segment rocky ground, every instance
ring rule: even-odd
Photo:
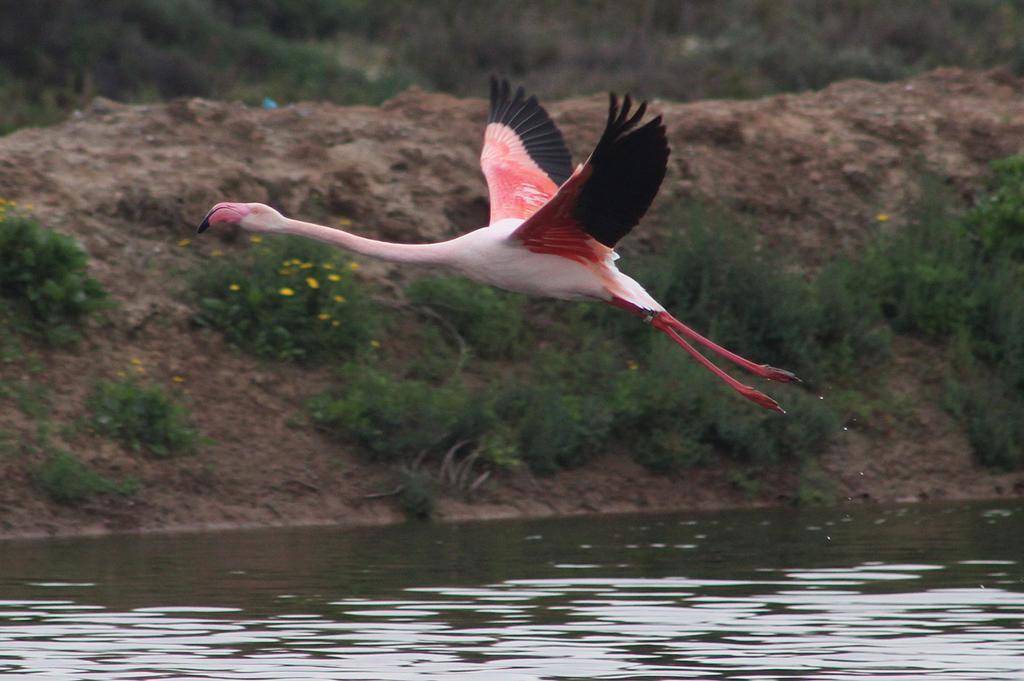
[[[327,382],[329,370],[268,364],[228,348],[217,334],[200,331],[190,321],[181,273],[220,252],[246,247],[230,230],[192,240],[195,224],[216,200],[265,201],[294,216],[331,224],[348,217],[355,232],[388,240],[417,241],[446,238],[487,222],[487,197],[477,161],[487,104],[411,90],[377,108],[304,103],[268,110],[196,99],[133,107],[100,99],[59,126],[25,130],[0,138],[0,197],[15,200],[48,226],[77,237],[91,255],[91,271],[118,303],[75,350],[38,350],[55,420],[72,421],[81,414],[84,394],[95,381],[129,370],[170,386],[175,375],[201,430],[213,440],[198,456],[158,461],[134,455],[105,440],[78,439],[74,452],[110,475],[136,477],[143,489],[132,498],[110,497],[73,508],[52,504],[30,484],[26,460],[0,457],[0,536],[273,524],[391,522],[402,518],[393,498],[374,496],[391,485],[389,470],[365,462],[310,429],[287,425],[304,397]],[[979,189],[988,161],[1024,151],[1024,82],[1001,70],[982,73],[941,70],[898,83],[842,82],[819,92],[740,102],[652,103],[666,123],[673,153],[659,203],[682,197],[710,197],[753,218],[766,242],[792,250],[809,269],[842,251],[856,251],[876,229],[897,224],[924,171],[935,173],[967,198]],[[899,412],[848,428],[822,460],[820,472],[837,499],[886,501],[1024,495],[1024,474],[996,475],[974,467],[964,435],[945,413],[919,399],[942,390],[936,349],[903,338],[878,389],[892,394]],[[776,503],[793,498],[800,473],[783,468],[769,472],[756,491],[738,489],[728,468],[696,470],[677,477],[657,477],[611,451],[582,469],[538,480],[524,473],[503,475],[470,501],[453,493],[440,501],[442,519],[701,508]],[[597,96],[547,105],[577,158],[585,157],[604,124],[606,99]],[[0,429],[18,435],[33,427],[11,402],[0,402]],[[405,274],[384,264],[364,263],[363,275],[381,282],[400,281]],[[622,251],[651,247],[641,227]],[[879,212],[894,218],[880,224]]]

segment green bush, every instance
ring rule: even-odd
[[[436,483],[428,474],[418,471],[403,469],[400,474],[399,479],[400,490],[398,494],[399,505],[408,518],[420,520],[426,520],[431,518],[435,512],[437,501]]]
[[[648,263],[641,278],[651,284],[656,298],[683,322],[727,348],[754,361],[789,369],[811,384],[826,377],[836,379],[835,372],[852,370],[852,356],[876,360],[884,357],[889,344],[877,305],[853,284],[850,271],[838,264],[827,269],[811,283],[770,248],[758,248],[755,232],[722,211],[697,205],[669,212],[668,220],[686,225],[683,231],[675,233],[659,254]]]
[[[198,322],[222,331],[229,342],[261,356],[287,360],[313,360],[361,351],[369,347],[379,327],[376,313],[364,289],[355,279],[353,271],[358,265],[325,246],[305,239],[283,237],[266,239],[267,244],[252,248],[242,256],[208,262],[193,278],[192,285],[199,309],[196,318]]]
[[[926,179],[920,199],[912,208],[907,224],[879,238],[850,277],[854,287],[881,301],[882,312],[898,332],[913,333],[954,347],[960,366],[954,366],[946,398],[947,404],[966,426],[978,462],[1004,470],[1024,466],[1024,458],[1017,443],[1024,434],[1019,425],[1024,409],[1024,157],[1017,156],[995,162],[989,188],[968,212],[956,211],[952,200],[934,179]]]
[[[770,389],[787,407],[789,413],[781,415],[748,405],[676,346],[663,343],[655,347],[645,366],[630,372],[625,379],[627,397],[621,400],[624,407],[616,416],[613,432],[618,440],[628,443],[636,459],[654,471],[667,472],[712,462],[718,452],[733,460],[756,466],[815,457],[822,452],[839,427],[839,418],[824,401],[810,397],[799,387],[772,384]]]
[[[911,209],[907,223],[891,233],[882,235],[867,251],[861,265],[859,285],[880,303],[882,312],[897,331],[916,334],[935,341],[944,338],[969,322],[975,303],[972,292],[976,267],[976,251],[951,200],[934,179],[926,178],[922,191],[922,197]]]
[[[438,386],[420,380],[396,378],[369,364],[354,364],[344,368],[339,389],[320,394],[310,400],[309,407],[313,420],[337,438],[354,441],[378,460],[393,462],[409,461],[425,453],[440,452],[459,441],[478,439],[486,430],[490,417],[486,402],[473,398],[461,383]]]
[[[115,494],[129,495],[133,493],[138,485],[132,481],[118,483],[104,476],[71,454],[63,451],[56,451],[34,470],[33,478],[35,483],[49,498],[58,503],[72,505],[83,503],[98,495]]]
[[[972,377],[963,382],[951,380],[947,393],[947,400],[952,412],[965,424],[975,459],[982,465],[1005,471],[1024,469],[1024,398],[1019,390],[1010,389],[1005,381],[992,377]]]
[[[158,457],[163,457],[194,452],[199,442],[198,432],[192,424],[188,410],[173,399],[159,385],[143,385],[132,379],[98,383],[87,398],[87,405],[91,413],[90,425],[98,432],[118,440],[126,446],[137,452],[146,452]]]
[[[85,318],[102,307],[106,293],[97,281],[87,276],[87,256],[84,250],[70,237],[42,228],[35,219],[14,211],[10,202],[0,201],[0,293],[16,311],[25,329],[53,344],[67,343],[78,339],[81,325]]]
[[[626,91],[676,100],[756,96],[821,87],[844,77],[891,81],[942,65],[981,69],[1006,64],[1020,71],[1024,63],[1024,12],[1018,3],[993,0],[952,0],[941,3],[821,2],[817,0],[724,0],[702,3],[596,3],[583,0],[553,4],[544,0],[410,3],[399,0],[306,0],[291,2],[241,2],[237,0],[139,0],[96,3],[36,0],[19,8],[17,30],[9,30],[0,44],[0,133],[27,124],[47,124],[99,95],[125,102],[187,96],[238,98],[257,103],[269,96],[282,102],[316,98],[341,103],[378,103],[416,82],[428,89],[478,96],[489,73],[507,73],[542,87],[547,98],[593,93],[614,82]]]
[[[487,359],[510,358],[520,355],[524,348],[523,301],[522,297],[460,278],[445,278],[421,278],[408,286],[405,292],[412,303],[428,307],[447,320],[474,350],[477,356]]]
[[[989,186],[990,191],[979,198],[975,206],[965,217],[965,224],[970,233],[979,240],[983,257],[988,260],[1000,257],[1008,257],[1018,262],[1024,261],[1024,155],[1017,155],[993,162],[991,166],[993,171]]]

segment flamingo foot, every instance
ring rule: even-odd
[[[801,379],[791,372],[786,370],[777,368],[766,364],[760,365],[758,374],[769,380],[788,383],[802,383]]]
[[[742,396],[764,408],[783,414],[786,414],[785,410],[781,407],[777,401],[765,394],[749,386],[742,386],[736,389]]]

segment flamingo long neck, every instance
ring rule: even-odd
[[[283,232],[314,239],[363,255],[388,261],[433,266],[442,266],[452,264],[452,241],[424,244],[396,244],[362,237],[342,230],[289,218],[285,218]]]

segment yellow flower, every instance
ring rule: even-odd
[[[122,378],[126,377],[126,373],[123,371],[117,371],[116,374],[117,377]]]
[[[341,278],[338,274],[332,273],[327,276],[327,277],[330,281],[335,282],[339,282]]]
[[[294,290],[285,286],[284,288],[279,289],[278,293],[283,296],[289,297],[294,295]]]
[[[331,322],[331,326],[334,327],[338,327],[340,324],[340,322],[336,320],[334,320]]]
[[[353,223],[351,219],[346,217],[343,217],[338,220],[338,224],[341,226],[349,226]]]
[[[330,319],[331,315],[327,313],[321,313],[318,315],[318,319],[325,321],[329,319]]]
[[[321,266],[324,269],[329,270],[333,270],[335,266],[334,265],[333,263],[328,262],[326,263],[322,263]]]
[[[344,296],[340,295],[335,295],[333,299],[334,299],[335,302],[340,303],[344,303],[346,302],[346,298]]]
[[[131,364],[136,366],[140,366],[142,365],[142,361],[140,359],[136,358],[131,358],[130,361]]]
[[[638,367],[639,366],[637,362],[631,359],[626,362],[628,370],[633,371],[637,371]]]
[[[219,250],[220,249],[216,249],[211,252],[211,257],[223,257],[224,255],[223,251]]]
[[[318,280],[312,277],[307,277],[306,282],[309,287],[313,289],[319,289],[319,284]]]
[[[278,270],[278,274],[282,276],[286,276],[292,274],[293,270],[285,268],[286,269],[282,269]]]
[[[380,348],[381,344],[378,340],[374,339],[370,341],[370,343],[371,347],[376,348]]]
[[[239,291],[241,287],[240,286],[239,284],[235,283],[231,283],[228,287],[230,291]]]
[[[262,237],[258,235],[251,235],[248,240],[252,243],[258,244],[262,242]]]
[[[310,269],[314,267],[314,263],[310,262],[303,262],[305,263],[301,263],[300,268],[303,269]]]
[[[886,222],[890,220],[890,215],[883,212],[881,212],[876,215],[876,220],[880,222]]]
[[[187,246],[191,243],[191,239],[185,238],[178,241],[178,246],[183,247]]]
[[[361,267],[359,263],[354,261],[349,263],[349,269],[353,271],[357,271]]]
[[[186,379],[182,376],[178,375],[176,375],[172,377],[172,381],[176,383],[181,383],[185,382]]]

